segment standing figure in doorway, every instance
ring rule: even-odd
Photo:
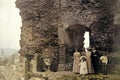
[[[81,56],[80,51],[79,53],[76,47],[74,54],[73,55],[74,59],[73,66],[73,72],[75,73],[79,73],[80,68],[79,68],[80,56]]]
[[[95,48],[94,47],[91,55],[91,57],[92,61],[95,74],[98,74],[99,62],[99,57],[98,53],[97,53]]]
[[[80,70],[80,74],[84,75],[88,74],[87,61],[85,54],[84,52],[80,58],[80,64],[79,62]]]
[[[86,52],[85,53],[85,54],[87,61],[88,72],[89,74],[94,73],[93,65],[92,62],[91,57],[92,51],[91,53],[90,48],[87,48]]]
[[[46,66],[44,62],[42,53],[40,54],[39,55],[37,61],[38,62],[37,67],[38,65],[37,70],[40,72],[44,72],[46,68]]]

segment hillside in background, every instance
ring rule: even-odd
[[[4,56],[8,56],[18,52],[18,49],[8,48],[3,48],[5,49],[1,48],[0,49],[0,55]]]

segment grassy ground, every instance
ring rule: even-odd
[[[47,72],[37,73],[33,75],[32,73],[31,76],[31,77],[35,77],[42,78],[45,80],[120,80],[120,75],[118,74],[110,74],[110,73],[107,75],[97,74],[99,75],[90,74],[92,75],[83,75],[77,74],[70,72],[62,71],[60,72]]]
[[[107,80],[120,80],[120,75],[109,75]]]
[[[60,78],[56,79],[59,80],[120,80],[120,75],[112,75],[112,74],[105,76],[107,75],[100,75],[102,74],[98,75],[90,75],[84,76],[77,74],[79,75],[74,75],[64,76]]]

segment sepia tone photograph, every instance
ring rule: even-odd
[[[0,0],[0,80],[120,80],[120,0]]]

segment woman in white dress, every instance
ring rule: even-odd
[[[94,73],[94,71],[91,58],[92,51],[91,53],[90,48],[88,48],[85,53],[87,63],[88,71],[89,74]]]
[[[82,55],[80,58],[80,64],[79,62],[80,70],[80,74],[84,75],[88,74],[87,61],[86,56]]]
[[[73,64],[73,72],[75,73],[79,73],[79,69],[81,68],[79,68],[80,56],[81,56],[80,52],[76,51],[78,50],[76,49],[73,55],[74,59]]]

